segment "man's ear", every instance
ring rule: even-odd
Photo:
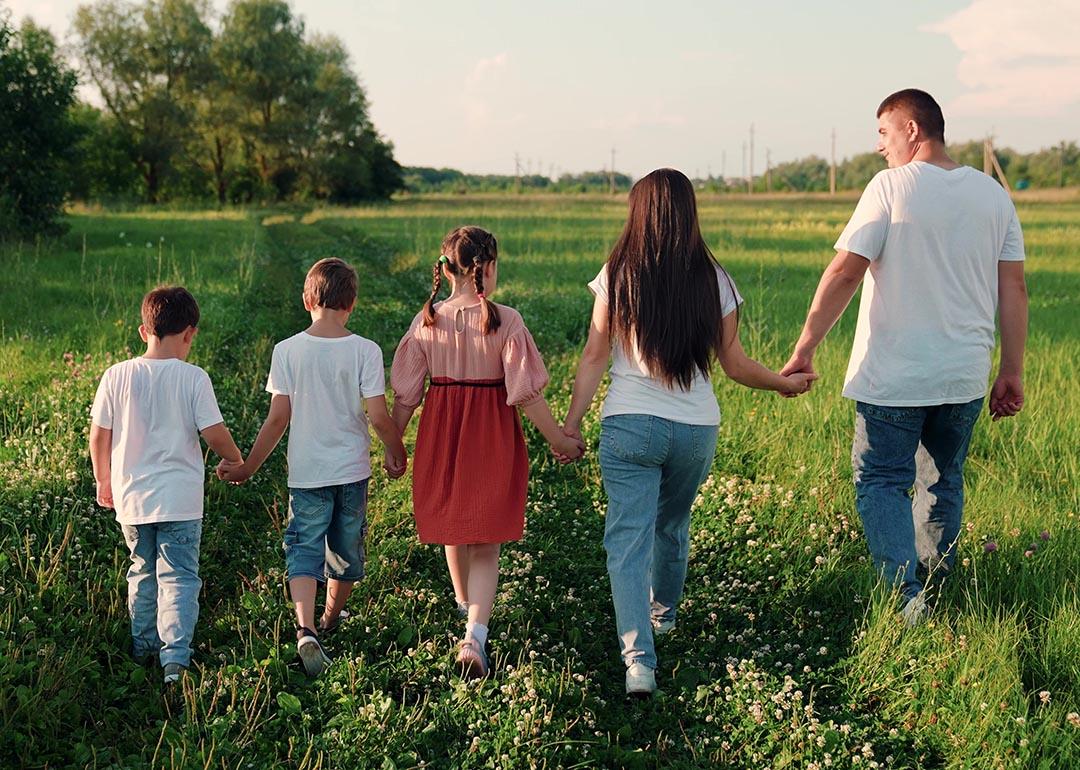
[[[140,337],[144,343],[148,342],[149,332],[144,324],[139,324],[138,330]]]
[[[921,130],[917,123],[912,118],[905,122],[905,130],[909,140],[913,142],[920,138]]]

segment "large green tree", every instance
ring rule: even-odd
[[[188,138],[194,113],[195,94],[201,90],[208,76],[212,34],[204,19],[208,12],[206,2],[199,0],[150,0],[140,7],[117,0],[104,0],[78,9],[75,20],[79,55],[88,76],[97,87],[107,108],[126,137],[132,160],[143,176],[147,200],[157,203],[163,186]]]
[[[60,229],[59,218],[68,185],[67,159],[79,137],[79,130],[69,111],[75,100],[76,75],[58,55],[56,42],[49,32],[27,21],[18,30],[11,26],[6,15],[0,15],[0,237],[21,237]]]

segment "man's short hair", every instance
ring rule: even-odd
[[[199,306],[192,294],[185,287],[175,286],[160,286],[147,293],[142,300],[141,309],[142,322],[148,333],[160,338],[184,332],[189,327],[197,327],[200,316]]]
[[[310,306],[338,310],[347,310],[354,302],[357,296],[358,277],[355,269],[343,260],[336,258],[325,258],[315,263],[308,272],[304,284],[303,297]]]
[[[915,89],[905,89],[889,95],[879,106],[876,115],[879,119],[882,114],[895,110],[900,110],[906,114],[916,123],[927,138],[944,142],[944,133],[945,121],[940,107],[933,97],[921,90]]]

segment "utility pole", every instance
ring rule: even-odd
[[[1064,187],[1064,172],[1065,162],[1066,144],[1063,139],[1060,144],[1059,169],[1059,187]]]
[[[747,180],[747,193],[750,194],[753,192],[753,178],[754,142],[754,124],[751,122],[749,130],[749,174]]]
[[[768,147],[766,150],[766,192],[771,192],[771,151]]]
[[[836,131],[833,127],[831,134],[831,156],[829,182],[831,195],[835,195],[836,191]]]
[[[514,155],[515,167],[515,187],[517,192],[520,192],[521,188],[521,163],[520,154],[516,151]]]
[[[720,175],[722,180],[726,175],[726,150],[722,150],[721,166],[721,170]]]
[[[745,141],[742,144],[742,177],[745,182],[747,179],[747,145]]]
[[[615,192],[615,163],[616,151],[615,147],[612,147],[611,152],[611,164],[609,176],[609,191],[613,196]]]

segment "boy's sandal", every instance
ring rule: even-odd
[[[460,675],[466,679],[477,679],[487,677],[490,671],[487,656],[477,641],[468,636],[460,642],[456,662]]]
[[[323,625],[321,617],[318,629],[319,633],[326,635],[332,633],[340,626],[342,622],[352,617],[348,610],[342,609],[333,623],[329,625]]]

